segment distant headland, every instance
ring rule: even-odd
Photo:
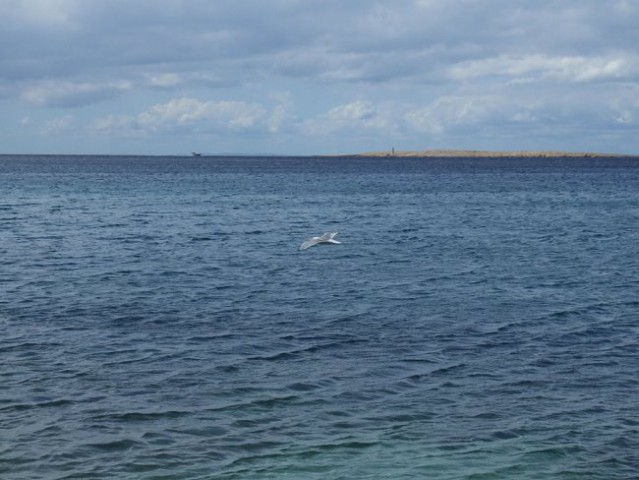
[[[564,157],[579,158],[612,157],[636,157],[636,155],[584,152],[550,151],[496,151],[442,149],[413,151],[397,151],[393,149],[388,151],[370,152],[342,155],[348,157],[422,157],[426,158],[441,157],[462,157],[479,158],[500,157],[543,158],[560,158]]]

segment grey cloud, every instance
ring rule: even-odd
[[[252,132],[373,138],[385,135],[401,138],[428,135],[439,138],[473,131],[477,138],[544,135],[575,128],[630,131],[638,125],[639,56],[635,47],[639,42],[639,3],[631,1],[479,0],[348,0],[189,0],[16,0],[0,3],[0,17],[4,19],[0,32],[0,98],[19,98],[28,106],[74,108],[118,98],[109,115],[99,117],[93,130],[107,135],[150,135],[154,132]],[[265,100],[272,91],[291,91],[287,104]],[[48,131],[63,131],[64,122],[51,124]]]
[[[439,75],[441,69],[465,62],[510,55],[570,56],[578,49],[582,56],[599,56],[604,52],[631,50],[639,38],[636,28],[637,8],[631,3],[619,1],[601,2],[592,0],[574,2],[483,0],[437,1],[399,0],[395,2],[318,0],[306,1],[281,0],[269,2],[245,0],[240,4],[229,0],[206,1],[142,0],[134,2],[98,0],[61,1],[51,18],[32,13],[25,2],[13,2],[1,8],[3,14],[22,25],[0,32],[1,52],[6,61],[0,71],[0,76],[20,81],[47,78],[97,77],[106,73],[113,79],[129,79],[144,72],[178,71],[182,73],[220,72],[236,82],[267,74],[318,77],[331,81],[388,81],[399,79],[444,80]]]

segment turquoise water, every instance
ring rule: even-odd
[[[0,156],[0,477],[10,479],[540,479],[627,479],[639,477],[639,162],[630,159],[429,159],[87,157]],[[306,237],[336,230],[342,243],[297,251]]]

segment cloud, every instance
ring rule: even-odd
[[[421,132],[437,135],[456,130],[464,130],[474,127],[484,127],[488,124],[507,123],[521,106],[514,105],[501,95],[469,95],[462,96],[456,95],[452,96],[448,95],[440,97],[424,108],[410,111],[406,113],[405,118],[408,128]]]
[[[48,136],[62,135],[75,129],[74,127],[75,119],[72,115],[64,115],[66,116],[59,117],[46,122],[41,130],[41,134]]]
[[[268,129],[270,133],[275,133],[279,132],[290,117],[290,116],[286,109],[283,105],[278,105],[274,110],[268,120]]]
[[[165,129],[177,126],[184,126],[200,124],[226,129],[246,129],[252,127],[266,115],[262,106],[235,101],[204,102],[191,98],[178,98],[163,104],[158,104],[137,117],[140,124],[150,129]]]
[[[97,118],[92,125],[91,132],[116,138],[130,138],[202,135],[220,138],[264,138],[285,135],[310,144],[330,142],[331,149],[340,148],[344,151],[361,150],[361,145],[387,145],[389,141],[397,145],[410,145],[414,148],[462,146],[466,148],[500,148],[500,142],[509,142],[510,148],[538,148],[541,141],[546,145],[557,145],[582,128],[590,128],[602,133],[591,138],[618,138],[606,132],[622,129],[630,134],[638,127],[639,109],[636,91],[611,91],[605,96],[596,97],[591,92],[578,90],[568,95],[561,89],[549,93],[543,98],[519,85],[512,85],[490,94],[480,91],[452,95],[444,94],[420,105],[413,102],[379,101],[361,99],[336,105],[312,117],[299,117],[291,113],[297,108],[288,94],[273,95],[270,100],[277,103],[271,105],[233,100],[205,101],[190,97],[180,97],[154,105],[135,115],[108,115]],[[59,132],[70,125],[68,121],[51,122],[47,129],[48,133]],[[591,85],[593,93],[598,90],[598,85]]]
[[[386,2],[379,0],[244,0],[239,4],[233,0],[135,0],[11,0],[0,3],[0,16],[4,21],[0,34],[0,99],[5,116],[12,119],[74,113],[92,119],[92,131],[119,136],[190,135],[199,131],[236,138],[260,134],[262,139],[281,136],[305,148],[311,136],[367,142],[384,136],[423,141],[430,136],[458,135],[460,139],[497,135],[501,127],[525,140],[538,124],[581,125],[566,142],[580,134],[591,139],[595,129],[623,128],[628,133],[636,125],[637,109],[632,100],[639,84],[639,57],[635,46],[639,41],[639,3],[626,0],[537,0],[401,0]],[[271,94],[288,91],[288,101],[276,101]],[[32,110],[42,108],[53,113],[35,114]]]
[[[562,135],[581,125],[606,130],[620,124],[626,127],[637,126],[636,122],[639,117],[639,87],[625,91],[610,91],[606,94],[595,95],[599,88],[596,84],[586,91],[578,90],[568,94],[562,89],[548,92],[541,98],[534,89],[527,90],[515,85],[489,93],[479,90],[454,95],[444,94],[424,104],[392,102],[384,101],[379,104],[365,99],[339,105],[316,117],[305,121],[303,131],[307,136],[330,136],[338,133],[342,136],[358,136],[365,137],[375,135],[391,138],[413,138],[415,133],[437,138],[474,135],[473,140],[480,141],[485,134],[496,138],[505,133],[532,137],[541,132],[545,135]]]
[[[552,80],[568,82],[583,82],[609,80],[625,80],[636,78],[639,73],[639,57],[627,55],[612,55],[605,57],[592,57],[574,56],[552,57],[539,54],[519,56],[502,56],[484,59],[464,61],[450,67],[449,72],[450,77],[455,80],[467,81],[485,77],[504,77],[508,80],[514,79],[520,81],[535,81]]]
[[[376,104],[367,100],[356,100],[356,101],[336,106],[315,118],[306,119],[300,126],[303,133],[308,136],[337,134],[341,136],[351,136],[355,133],[363,136],[384,134],[391,135],[396,128],[395,121],[397,117],[392,104],[388,103]]]
[[[632,136],[630,132],[639,128],[639,102],[630,90],[612,90],[601,94],[599,85],[593,85],[586,90],[578,89],[568,92],[561,88],[545,92],[541,97],[535,89],[518,90],[518,86],[502,89],[498,92],[486,94],[481,91],[471,92],[464,95],[441,96],[422,108],[408,108],[404,114],[404,126],[407,130],[428,135],[433,139],[446,138],[457,144],[476,145],[489,144],[491,148],[506,148],[502,142],[508,142],[514,149],[526,145],[530,148],[537,148],[541,145],[563,145],[563,149],[572,149],[577,142],[582,145],[603,138],[607,132],[617,130],[620,134]],[[607,150],[618,151],[619,146],[610,145]]]
[[[330,110],[327,115],[327,119],[340,123],[347,122],[362,122],[367,123],[376,116],[376,109],[370,102],[360,101],[338,106]]]
[[[411,81],[444,83],[450,80],[441,72],[449,72],[454,79],[461,79],[466,68],[485,76],[497,70],[515,76],[541,70],[566,75],[565,79],[578,78],[579,68],[594,69],[593,75],[615,75],[617,70],[628,69],[636,75],[634,59],[628,57],[638,36],[633,19],[637,19],[637,7],[626,1],[540,2],[493,0],[461,0],[457,2],[405,0],[392,2],[354,0],[349,2],[279,0],[266,3],[255,0],[244,0],[240,6],[231,0],[178,2],[174,0],[141,0],[134,2],[95,0],[89,2],[77,0],[52,1],[38,0],[34,9],[33,2],[15,0],[0,5],[0,13],[14,26],[0,35],[0,52],[4,60],[0,75],[22,84],[47,79],[73,82],[102,83],[106,71],[109,81],[134,81],[145,76],[149,87],[171,87],[188,84],[214,74],[214,85],[241,85],[274,76],[293,79],[306,78],[330,83]]]
[[[0,14],[5,22],[16,25],[14,22],[19,22],[18,25],[34,26],[40,28],[67,28],[72,25],[71,18],[76,11],[77,1],[71,0],[10,0],[0,3]]]
[[[158,133],[185,132],[190,133],[205,132],[212,133],[266,130],[269,120],[266,109],[261,105],[238,101],[201,101],[193,98],[184,97],[171,100],[165,103],[157,104],[136,116],[118,115],[111,115],[98,118],[94,123],[95,130],[102,133],[117,134],[128,132],[139,132],[147,134]]]
[[[171,72],[169,73],[149,73],[145,74],[148,84],[153,87],[160,87],[162,88],[173,87],[180,84],[184,82],[184,78],[180,75],[176,73]]]
[[[329,136],[337,133],[342,136],[362,135],[362,137],[371,136],[394,137],[398,138],[416,132],[435,136],[465,129],[487,123],[502,123],[510,121],[518,111],[528,111],[523,105],[512,105],[505,96],[496,95],[479,95],[469,94],[464,96],[458,95],[443,95],[424,105],[417,105],[413,103],[387,102],[375,103],[368,100],[361,100],[336,106],[312,119],[305,120],[302,125],[305,136]]]
[[[43,107],[76,107],[98,102],[115,96],[133,87],[129,82],[116,82],[100,83],[57,81],[44,81],[25,87],[21,95],[22,99],[33,105]]]
[[[92,126],[92,132],[101,135],[124,138],[140,137],[145,135],[145,133],[137,122],[135,118],[128,115],[115,115],[112,114],[100,117],[94,120]]]

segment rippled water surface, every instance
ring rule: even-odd
[[[0,165],[0,477],[10,479],[498,479],[629,479],[639,477],[639,162],[631,159],[433,159],[50,157],[3,156]],[[343,243],[297,251],[303,239],[333,230]]]

